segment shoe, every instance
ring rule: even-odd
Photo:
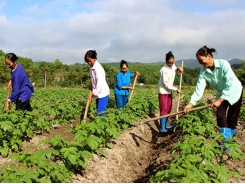
[[[220,127],[220,132],[223,136],[224,137],[221,144],[221,147],[223,147],[223,145],[226,141],[226,140],[231,138],[232,136],[231,129],[226,127],[222,127],[221,129]],[[228,151],[230,151],[230,148],[227,148]]]
[[[231,138],[236,132],[236,127],[235,129],[231,129]]]
[[[171,129],[175,126],[171,125],[167,125],[168,118],[166,118],[165,128],[167,129]]]
[[[166,127],[165,129],[166,125],[166,122],[167,118],[164,118],[160,119],[160,127],[159,131],[163,133],[163,132],[167,132]]]

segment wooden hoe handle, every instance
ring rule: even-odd
[[[138,75],[136,75],[134,80],[133,89],[136,88],[135,87],[135,86],[137,79]],[[132,90],[130,94],[129,101],[131,100],[133,93],[134,90],[133,90]]]
[[[174,116],[180,114],[184,114],[184,109],[183,111],[179,111],[179,112],[172,113],[157,117],[144,120],[142,123],[144,123],[152,121],[157,120],[168,117]],[[188,112],[204,109],[209,107],[212,105],[204,105],[206,106],[202,106],[190,109],[190,111]]]

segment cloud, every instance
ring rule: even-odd
[[[206,45],[216,48],[219,57],[226,59],[230,59],[237,58],[244,59],[244,46],[245,37],[241,35],[245,32],[245,20],[240,17],[245,17],[245,11],[236,5],[241,1],[233,1],[233,5],[228,1],[213,0],[212,2],[208,0],[203,1],[206,7],[210,7],[215,6],[215,9],[198,11],[190,5],[194,1],[184,0],[164,0],[166,1],[156,0],[151,1],[143,0],[132,0],[82,1],[68,1],[62,0],[43,3],[37,2],[22,7],[22,14],[16,15],[14,20],[10,15],[0,15],[0,21],[1,25],[8,25],[7,32],[0,30],[0,38],[3,52],[15,52],[19,55],[37,60],[53,61],[58,58],[64,63],[70,64],[77,62],[83,62],[84,53],[89,49],[96,49],[99,61],[104,62],[117,62],[123,59],[134,62],[150,62],[163,61],[167,52],[171,50],[174,54],[176,59],[187,59],[195,57],[195,53],[201,46]],[[203,4],[196,4],[196,8]]]
[[[7,2],[3,1],[1,2],[0,3],[0,10],[2,10],[4,6],[6,3]]]

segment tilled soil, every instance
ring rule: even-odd
[[[172,159],[171,150],[176,143],[177,142],[180,131],[164,133],[159,133],[159,121],[152,121],[144,124],[140,123],[143,121],[134,123],[132,128],[124,131],[124,134],[120,135],[117,139],[111,141],[114,145],[113,149],[103,148],[107,155],[107,158],[98,155],[94,155],[94,161],[89,159],[89,164],[86,170],[84,170],[79,173],[74,174],[73,181],[75,183],[134,183],[132,182],[141,183],[147,183],[154,174],[159,170],[163,170],[167,168]],[[31,147],[33,151],[46,148],[46,144],[40,147],[36,147],[39,141],[45,138],[50,138],[59,133],[63,137],[69,140],[72,140],[73,136],[68,130],[80,122],[80,118],[72,125],[68,125],[58,126],[49,132],[42,135],[36,136],[28,142],[25,142],[23,148]],[[239,169],[243,175],[240,179],[232,178],[230,182],[242,183],[245,182],[245,158],[244,160],[230,161],[227,163],[227,167],[232,170]],[[244,136],[245,138],[244,125],[245,125],[243,121],[239,121],[236,136],[243,152],[245,153],[245,147]],[[12,164],[10,160],[4,158],[0,158],[0,166],[6,163]],[[175,117],[169,118],[169,122],[175,124]],[[175,102],[173,102],[173,111],[175,111]],[[213,96],[209,96],[207,100],[213,99]],[[154,116],[159,116],[159,114],[155,114]]]

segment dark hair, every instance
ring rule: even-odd
[[[84,61],[86,62],[86,58],[88,57],[92,59],[97,59],[97,54],[95,50],[90,50],[88,51],[87,51],[84,57]]]
[[[8,53],[7,55],[6,53],[5,59],[7,59],[13,62],[13,63],[17,61],[18,59],[18,57],[13,53]]]
[[[201,47],[196,53],[196,58],[198,58],[198,56],[205,56],[205,57],[209,54],[210,54],[212,58],[213,56],[213,54],[212,53],[217,51],[213,48],[210,48],[205,45],[206,46]]]
[[[166,62],[172,58],[174,59],[174,56],[170,50],[166,55],[166,60],[165,58]]]
[[[120,64],[120,68],[124,67],[122,66],[125,65],[128,67],[128,65],[127,61],[123,60],[121,60]]]

